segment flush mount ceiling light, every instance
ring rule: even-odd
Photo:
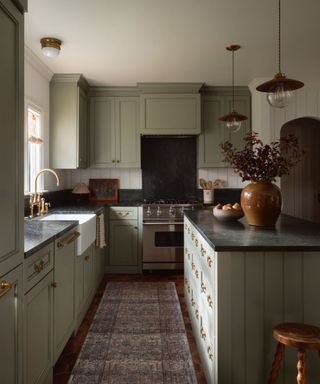
[[[303,87],[304,83],[300,81],[286,78],[285,74],[281,70],[281,0],[278,0],[278,72],[273,79],[266,82],[255,88],[259,91],[267,93],[267,99],[269,103],[272,107],[281,108],[285,107],[290,101],[292,96],[292,91]]]
[[[229,113],[219,118],[219,120],[224,122],[226,123],[226,127],[231,129],[235,132],[239,131],[241,127],[241,122],[248,119],[249,118],[243,115],[242,115],[235,111],[234,94],[234,52],[240,49],[240,45],[231,45],[226,47],[227,50],[232,52],[232,112]]]
[[[43,54],[48,57],[56,57],[59,55],[61,47],[62,41],[58,39],[50,37],[45,37],[40,40],[41,45]]]

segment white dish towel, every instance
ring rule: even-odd
[[[106,247],[105,234],[105,224],[104,215],[103,213],[97,216],[96,225],[96,247],[101,248],[102,248]]]

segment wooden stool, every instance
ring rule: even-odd
[[[297,372],[298,370],[297,379],[297,384],[306,384],[306,350],[311,349],[318,350],[320,356],[320,328],[306,324],[292,323],[284,323],[276,326],[273,330],[273,336],[278,342],[277,349],[272,366],[268,384],[275,384],[278,376],[285,347],[285,345],[297,348],[298,350],[297,357],[298,355]]]

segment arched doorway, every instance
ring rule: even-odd
[[[283,208],[282,212],[296,217],[315,222],[320,223],[320,118],[302,117],[290,121],[284,124],[281,129],[281,137],[290,133],[295,134],[298,138],[300,145],[306,152],[301,161],[296,167],[292,169],[290,175],[281,177],[281,188],[283,199]]]

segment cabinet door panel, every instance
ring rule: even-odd
[[[133,220],[128,220],[126,221],[110,221],[110,258],[109,262],[111,266],[138,266],[138,232],[137,221]]]
[[[25,297],[24,302],[24,349],[25,353],[24,360],[24,376],[26,384],[31,384],[42,383],[52,370],[52,353],[53,299],[51,283],[53,282],[53,271],[52,271],[32,289],[29,292]]]
[[[20,266],[0,278],[0,282],[5,281],[11,283],[12,285],[11,289],[0,298],[0,312],[1,316],[0,325],[0,346],[0,378],[1,383],[16,384],[22,383],[22,368],[21,364],[22,360],[22,288],[22,266]]]
[[[198,158],[199,167],[208,167],[225,166],[222,161],[223,157],[220,149],[218,145],[224,141],[223,123],[218,120],[224,113],[224,98],[217,96],[215,97],[211,97],[205,98],[202,102],[202,132],[199,137]]]
[[[57,245],[61,239],[57,239],[55,246],[55,260],[54,279],[57,285],[54,291],[54,363],[55,363],[69,338],[73,330],[74,324],[74,275],[75,253],[75,242],[72,243],[60,249]],[[69,236],[69,232],[66,236]]]
[[[115,148],[114,107],[114,97],[97,97],[91,99],[90,114],[90,149],[91,167],[95,168],[114,167],[116,158]]]
[[[88,159],[87,158],[88,147],[87,122],[87,117],[88,119],[87,110],[87,97],[84,91],[80,88],[79,89],[79,123],[78,121],[79,127],[79,157],[78,155],[79,163],[79,167],[82,168],[86,168]]]
[[[2,181],[0,185],[0,210],[1,214],[0,223],[1,242],[0,251],[0,277],[23,261],[23,191],[22,172],[23,114],[24,97],[23,82],[23,16],[10,1],[0,0],[0,50],[6,53],[1,55],[1,61],[0,82],[1,86],[0,97],[0,113],[1,119],[0,128],[1,132],[0,151],[0,172]]]
[[[139,121],[139,97],[119,97],[115,99],[115,115],[116,137],[116,153],[117,167],[129,168],[140,167],[140,144]]]

